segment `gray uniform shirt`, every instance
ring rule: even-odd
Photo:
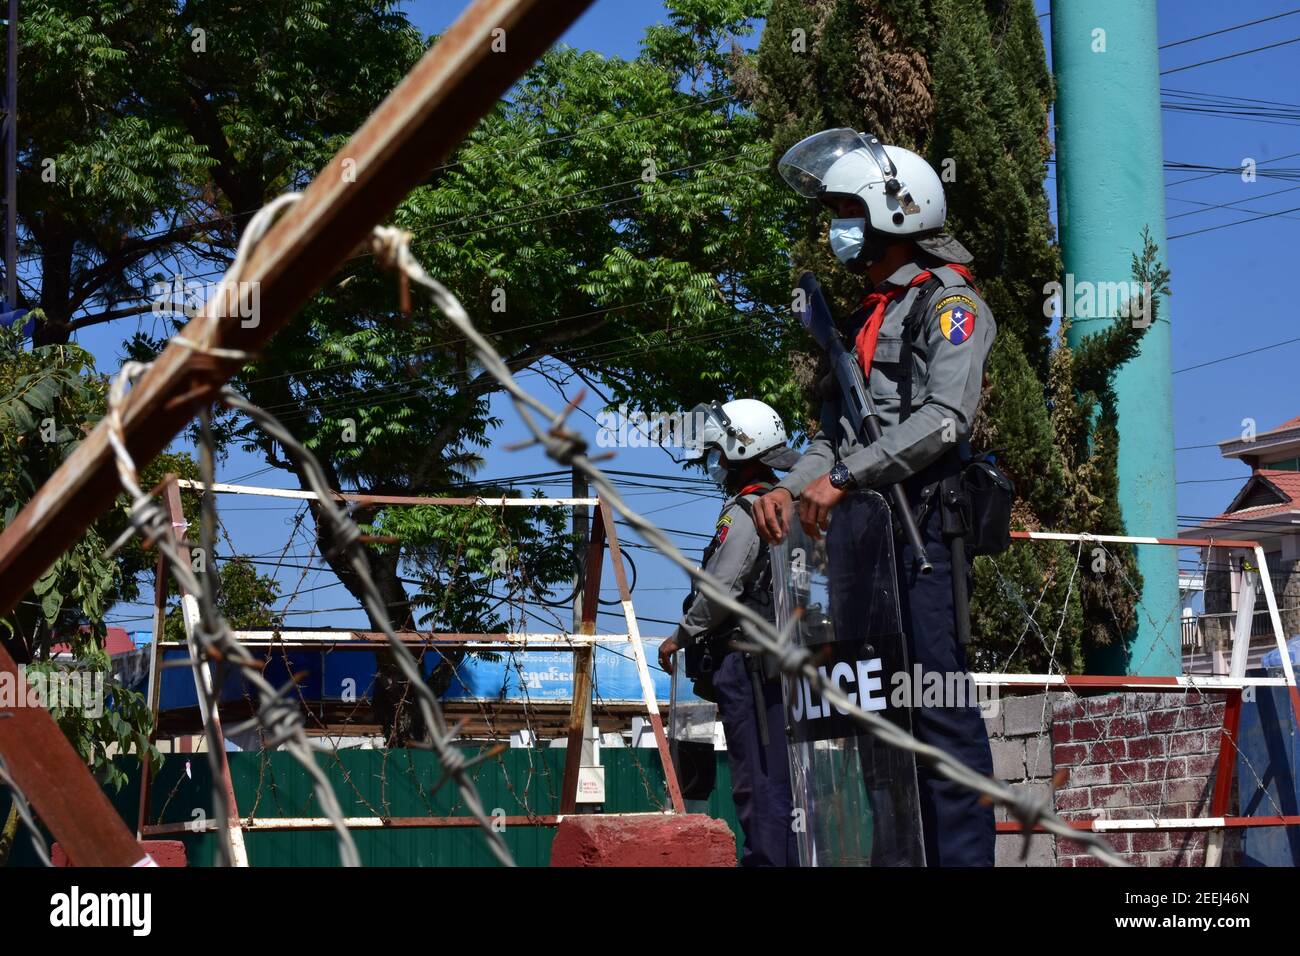
[[[961,275],[945,267],[929,270],[945,284],[929,294],[929,304],[920,320],[914,346],[904,340],[904,321],[923,288],[913,287],[886,307],[867,387],[882,423],[882,438],[865,448],[857,442],[854,424],[842,416],[839,401],[823,404],[821,426],[798,464],[776,487],[786,488],[796,499],[807,485],[828,472],[837,459],[844,461],[859,487],[878,487],[899,482],[927,467],[956,444],[969,439],[979,401],[985,365],[996,334],[996,324],[987,305]],[[902,372],[906,361],[912,361],[912,401],[910,417],[900,423]],[[893,273],[882,286],[906,287],[924,268],[911,262]],[[838,446],[831,442],[835,431],[831,416],[839,417]]]
[[[718,544],[703,569],[715,577],[733,598],[739,599],[755,570],[763,545],[750,514],[740,500],[746,497],[750,506],[759,496],[751,494],[734,496],[725,502],[716,526],[714,539]],[[697,592],[677,627],[674,637],[679,645],[686,646],[694,641],[698,636],[719,626],[726,620],[731,612]]]

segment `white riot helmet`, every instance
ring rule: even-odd
[[[722,460],[733,466],[741,462],[757,459],[773,468],[788,470],[800,456],[787,446],[787,432],[779,415],[768,404],[752,399],[739,399],[722,404],[718,402],[697,405],[692,411],[686,437],[686,453],[688,458],[697,459],[703,457],[710,474],[719,485],[725,485],[727,470]]]
[[[889,242],[910,239],[933,254],[951,263],[970,263],[972,256],[959,242],[942,232],[946,217],[946,200],[940,177],[925,159],[904,147],[883,145],[876,137],[843,127],[815,133],[792,146],[778,162],[779,173],[799,195],[820,200],[852,199],[862,208],[862,217],[833,220],[831,230],[831,247],[845,265],[869,265]]]

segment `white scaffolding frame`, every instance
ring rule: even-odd
[[[1246,600],[1240,600],[1234,629],[1230,674],[1222,675],[1088,675],[977,673],[971,675],[976,686],[1008,688],[1019,691],[1064,689],[1074,691],[1218,692],[1227,694],[1215,787],[1209,816],[1193,818],[1104,819],[1069,821],[1076,829],[1096,832],[1207,829],[1214,831],[1207,852],[1207,865],[1217,865],[1225,830],[1233,828],[1300,825],[1300,814],[1245,817],[1227,815],[1235,761],[1230,759],[1235,749],[1243,690],[1256,687],[1288,687],[1294,721],[1300,729],[1300,695],[1262,545],[1253,540],[1177,538],[1076,533],[1012,531],[1014,540],[1166,546],[1247,550],[1253,554],[1258,582],[1269,614],[1283,669],[1283,677],[1247,677],[1244,673],[1253,614],[1254,588],[1242,586],[1249,594]],[[1025,829],[1017,822],[998,823],[998,833],[1022,833]],[[1249,574],[1242,579],[1250,583]]]

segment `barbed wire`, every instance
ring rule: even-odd
[[[425,682],[419,665],[392,626],[382,597],[370,573],[368,558],[361,543],[361,532],[342,507],[333,501],[328,482],[317,460],[281,423],[229,387],[224,387],[220,394],[223,403],[253,420],[292,458],[310,487],[318,495],[317,520],[323,518],[330,526],[339,551],[345,555],[360,586],[366,610],[385,636],[393,650],[393,657],[415,696],[432,747],[446,774],[456,782],[462,801],[486,834],[491,852],[504,865],[513,866],[514,862],[501,836],[487,816],[468,772],[473,765],[453,744],[437,695]]]
[[[130,521],[137,532],[158,547],[185,595],[198,602],[201,612],[195,625],[185,629],[198,691],[206,699],[205,730],[214,784],[212,794],[219,835],[219,859],[231,865],[230,809],[222,781],[222,748],[214,720],[221,681],[212,681],[205,671],[208,659],[240,669],[242,679],[258,693],[253,725],[265,730],[267,747],[282,747],[296,758],[313,780],[316,796],[337,837],[341,862],[347,866],[360,865],[360,858],[337,799],[308,742],[301,710],[288,698],[288,687],[274,688],[263,675],[261,662],[240,643],[217,607],[208,574],[200,580],[176,543],[169,514],[139,486],[138,470],[126,446],[122,409],[127,386],[148,368],[147,364],[127,361],[110,386],[108,402],[108,439],[114,451],[120,482],[131,497]],[[505,866],[515,865],[503,839],[488,820],[468,772],[471,763],[453,746],[436,696],[423,680],[420,668],[392,627],[382,599],[370,574],[358,527],[334,500],[318,460],[276,419],[227,386],[213,396],[223,405],[244,414],[282,447],[319,498],[314,518],[329,525],[338,551],[346,558],[360,585],[367,611],[385,634],[399,669],[414,690],[430,743],[446,775],[455,780],[464,803],[486,835],[491,852]],[[259,211],[242,236],[234,262],[219,286],[220,303],[229,303],[251,252],[267,233],[278,214],[301,197],[290,192],[278,197]],[[247,362],[248,354],[214,346],[221,311],[214,308],[198,326],[196,340],[177,334],[171,342],[209,356]],[[214,443],[208,410],[200,412],[200,468],[206,486],[214,482]],[[200,531],[209,554],[215,527],[215,497],[205,494]],[[376,229],[376,251],[381,254],[391,242],[391,230]]]
[[[1054,812],[1041,796],[1018,792],[975,771],[933,746],[922,742],[889,721],[863,710],[835,685],[823,679],[808,650],[793,643],[788,632],[779,632],[758,613],[736,601],[718,581],[683,555],[666,535],[626,504],[611,480],[588,458],[585,439],[565,426],[576,400],[558,413],[521,387],[499,353],[474,324],[454,294],[424,271],[397,230],[386,230],[393,241],[390,264],[432,294],[436,305],[468,340],[487,373],[494,377],[508,394],[520,418],[533,437],[529,445],[541,446],[551,459],[581,471],[596,487],[601,497],[663,555],[687,573],[711,601],[735,616],[752,644],[745,649],[775,658],[783,674],[801,676],[827,700],[852,718],[881,743],[908,751],[942,776],[987,797],[1023,823],[1027,837],[1036,825],[1053,834],[1076,841],[1101,862],[1117,866],[1127,865],[1100,836],[1076,829]]]
[[[29,834],[34,851],[39,861],[45,866],[52,866],[44,835],[36,822],[29,803],[25,795],[8,771],[4,757],[0,753],[0,785],[8,790],[20,820]]]
[[[470,343],[484,369],[509,396],[531,437],[553,460],[583,473],[623,522],[697,583],[701,592],[736,617],[750,643],[743,648],[775,658],[784,674],[802,677],[828,701],[847,714],[880,742],[909,752],[940,775],[985,796],[1023,824],[1026,841],[1036,827],[1079,844],[1091,855],[1110,865],[1126,865],[1100,835],[1076,829],[1056,814],[1045,798],[1016,790],[976,772],[897,726],[855,705],[837,686],[824,680],[809,652],[757,614],[734,600],[718,582],[682,554],[667,534],[628,505],[610,477],[588,457],[586,441],[565,423],[581,400],[580,395],[558,413],[524,389],[489,340],[475,326],[456,296],[425,271],[409,250],[409,234],[386,227],[376,227],[373,252],[431,294],[435,303]],[[422,678],[421,668],[388,623],[389,615],[369,572],[368,558],[360,545],[360,531],[334,499],[318,462],[274,415],[226,386],[215,396],[220,403],[244,415],[281,446],[300,468],[308,487],[318,495],[317,522],[327,524],[361,585],[364,607],[381,626],[420,709],[434,750],[447,776],[456,780],[462,801],[483,828],[498,859],[511,863],[503,841],[485,817],[469,772],[475,764],[453,747],[437,696]],[[298,710],[260,677],[260,664],[236,641],[215,607],[214,594],[190,572],[171,536],[170,520],[157,504],[142,494],[121,433],[120,407],[123,387],[145,367],[127,362],[110,392],[110,441],[118,455],[119,474],[134,500],[132,524],[159,547],[184,590],[199,602],[203,610],[190,653],[195,662],[209,656],[225,666],[238,666],[258,691],[257,725],[270,732],[268,743],[291,751],[306,740]],[[339,834],[341,854],[347,862],[350,837],[324,775],[308,758],[323,806]],[[289,193],[266,207],[244,235],[252,247],[279,210],[297,198]],[[212,322],[195,343],[178,336],[173,340],[207,354],[247,358],[211,345]],[[212,441],[206,413],[200,416],[204,481],[212,482]],[[206,546],[215,516],[212,496],[205,496],[202,535]],[[1065,612],[1050,645],[1029,612],[1025,615],[1054,660]],[[241,241],[241,251],[222,285],[236,281],[246,248]],[[1075,555],[1067,588],[1068,605],[1080,556]],[[218,812],[224,851],[229,813]],[[224,795],[214,790],[214,803],[224,812]],[[215,709],[215,695],[209,690],[208,703]]]
[[[360,859],[328,780],[316,764],[306,737],[301,712],[287,699],[287,688],[274,688],[263,676],[261,662],[250,654],[236,638],[217,608],[208,574],[198,576],[176,542],[170,515],[139,487],[137,469],[125,445],[120,412],[126,384],[145,370],[143,364],[128,362],[114,380],[109,395],[109,440],[115,451],[120,481],[134,502],[128,515],[134,528],[149,543],[156,545],[181,589],[182,599],[198,603],[197,622],[185,621],[191,668],[203,707],[204,729],[213,784],[212,790],[213,810],[217,819],[219,860],[225,865],[234,865],[229,833],[231,813],[223,781],[222,744],[211,716],[216,712],[222,680],[213,680],[206,670],[210,660],[239,668],[243,679],[257,691],[256,724],[266,732],[269,746],[282,746],[293,755],[313,779],[322,807],[335,827],[343,865],[359,865]],[[212,440],[203,414],[203,446]],[[211,467],[210,455],[202,455],[201,468]]]
[[[1114,745],[1123,747],[1133,728],[1124,726],[1127,716],[1113,722],[1114,710],[1089,708],[1083,695],[1076,688],[1047,681],[1041,686],[1042,706],[1037,735],[1025,743],[1026,764],[1036,764],[1044,747],[1053,747],[1046,735],[1054,719],[1087,724],[1087,734],[1069,733],[1068,740],[1083,751],[1082,759],[1067,759],[1059,771],[1071,774],[1062,781],[1067,788],[1074,772],[1084,768],[1108,769],[1110,785],[1120,784],[1138,799],[1123,811],[1147,817],[1154,828],[1160,825],[1159,817],[1169,816],[1170,784],[1200,781],[1200,775],[1190,769],[1190,761],[1208,755],[1215,745],[1209,742],[1205,754],[1189,749],[1183,751],[1189,770],[1175,772],[1177,750],[1158,750],[1160,775],[1140,761],[1125,761],[1123,748],[1117,758]],[[1177,605],[1161,625],[1142,604],[1140,588],[1128,575],[1117,549],[1088,535],[1081,535],[1079,549],[1069,556],[1071,579],[1079,569],[1085,543],[1096,544],[1094,555],[1105,558],[1104,568],[1115,568],[1115,586],[1123,586],[1135,600],[1135,609],[1153,630],[1156,638],[1143,659],[1129,669],[1129,673],[1141,673],[1153,650],[1162,646],[1174,659],[1182,650],[1171,641],[1170,632]],[[1195,682],[1173,694],[1129,695],[1124,714],[1145,716],[1148,706],[1152,713],[1169,712],[1168,733],[1194,731],[1205,725],[1203,716],[1193,720],[1192,707],[1206,708],[1220,704]],[[1037,613],[1047,591],[1055,583],[1057,564],[1049,564],[1042,591],[1032,609],[1026,606],[1017,586],[1001,572],[997,559],[988,559],[1002,593],[1015,603],[1026,623],[1013,650],[995,670],[1008,671],[1030,628],[1034,631],[1048,657],[1045,674],[1067,676],[1067,670],[1057,657],[1058,640],[1049,641],[1037,621]],[[1259,796],[1270,804],[1275,814],[1282,812],[1265,778],[1232,733],[1222,732],[1218,746],[1231,748],[1244,782],[1248,773]],[[1202,574],[1215,564],[1205,556],[1210,549],[1198,549],[1198,567],[1192,570]],[[1113,619],[1118,623],[1122,616],[1115,604],[1109,587],[1102,591]],[[1048,710],[1068,700],[1078,709],[1063,718]],[[1061,610],[1062,622],[1069,605],[1069,586]],[[1053,776],[1052,787],[1059,790],[1062,785]],[[1180,807],[1188,797],[1173,798]],[[1175,811],[1174,816],[1188,816],[1187,812]],[[1150,799],[1152,806],[1141,806]]]

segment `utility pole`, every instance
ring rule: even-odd
[[[5,236],[4,252],[5,268],[5,300],[10,310],[18,310],[17,257],[16,171],[17,165],[17,61],[18,39],[17,30],[18,0],[9,0],[7,24],[7,68],[4,128],[5,156]]]
[[[590,533],[590,517],[587,505],[575,505],[572,510],[572,533],[574,540],[575,586],[572,613],[572,632],[576,634],[582,631],[582,615],[585,575],[585,562]],[[572,469],[571,494],[572,498],[586,498],[589,493],[586,475],[575,466]]]
[[[582,625],[587,556],[590,534],[590,518],[588,505],[574,505],[572,515],[572,531],[574,538],[575,572],[576,576],[572,620],[572,634],[583,633]],[[582,741],[579,768],[599,767],[599,752],[596,744],[591,701],[587,701],[583,711]],[[573,686],[575,695],[581,693],[594,694],[594,658],[595,650],[594,645],[588,653],[573,655],[575,671],[581,666],[588,672],[584,675],[574,674]],[[571,495],[575,498],[586,498],[590,494],[586,475],[575,466],[572,468]]]
[[[1094,289],[1130,288],[1132,255],[1140,253],[1144,226],[1164,257],[1166,245],[1156,0],[1053,0],[1051,7],[1052,60],[1057,87],[1056,122],[1058,224],[1068,289],[1088,281]],[[1167,301],[1160,301],[1160,318],[1143,333],[1138,354],[1117,373],[1119,501],[1127,535],[1174,538],[1177,531],[1173,442],[1171,340]],[[1143,675],[1173,675],[1181,672],[1176,548],[1138,546],[1135,554],[1144,585],[1137,613],[1139,623],[1125,657],[1121,644],[1089,661],[1089,672],[1129,674],[1138,667]],[[1107,315],[1073,316],[1067,340],[1072,347],[1116,321],[1136,321]]]

